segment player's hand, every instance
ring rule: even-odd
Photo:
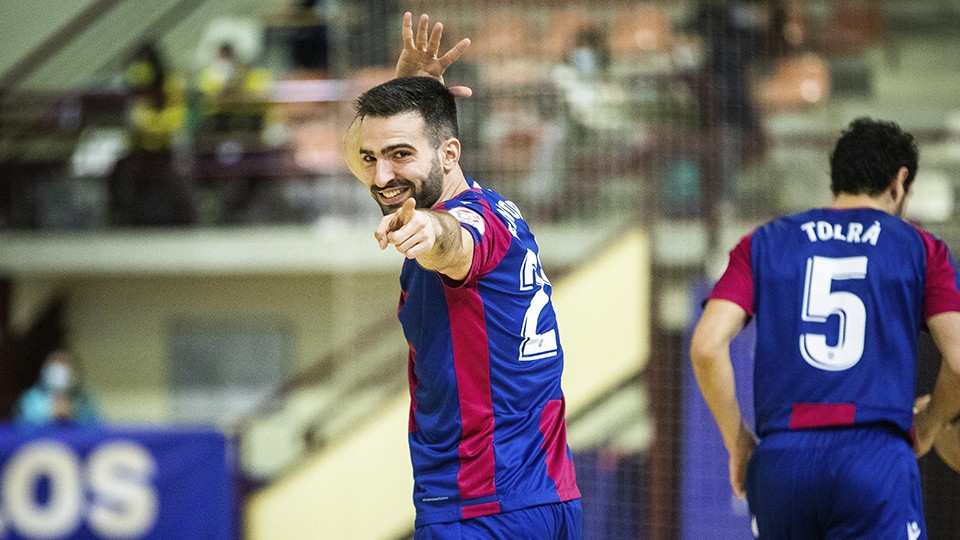
[[[374,234],[382,250],[391,244],[408,259],[414,259],[432,249],[436,243],[438,235],[438,223],[428,212],[415,210],[416,202],[413,198],[408,198],[400,209],[393,214],[384,217]]]
[[[913,409],[914,417],[913,422],[915,442],[914,440],[914,450],[917,457],[921,457],[929,452],[941,431],[942,427],[934,424],[929,417],[928,408],[931,396],[927,394],[916,398]]]
[[[446,69],[456,61],[466,51],[470,44],[470,40],[466,37],[444,54],[438,57],[443,28],[442,24],[438,22],[429,31],[429,18],[427,14],[421,14],[415,37],[412,25],[412,15],[409,11],[403,15],[402,30],[402,37],[403,47],[395,71],[395,77],[418,76],[425,76],[434,78],[443,83],[443,75]],[[448,89],[457,97],[468,97],[472,96],[472,90],[465,86],[453,86]]]
[[[756,446],[756,438],[747,425],[742,423],[734,447],[729,450],[729,467],[730,483],[733,493],[737,498],[742,500],[746,498],[746,478],[747,466]]]
[[[946,465],[956,472],[960,474],[960,423],[949,423],[940,433],[936,439],[933,446],[937,454]]]

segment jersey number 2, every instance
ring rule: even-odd
[[[556,330],[552,329],[541,334],[536,331],[541,312],[547,305],[549,298],[544,288],[549,282],[544,274],[537,254],[528,249],[521,268],[520,281],[520,290],[525,291],[536,289],[530,304],[525,313],[521,333],[524,339],[521,343],[519,361],[529,361],[545,358],[556,355],[558,348],[557,343]]]
[[[802,320],[811,322],[826,323],[831,314],[839,317],[838,339],[835,345],[828,345],[826,334],[806,333],[800,336],[800,352],[807,363],[819,369],[830,371],[839,371],[851,368],[861,359],[864,347],[866,323],[866,311],[863,301],[854,293],[830,290],[833,280],[865,279],[867,271],[867,257],[830,258],[814,256],[808,259],[803,299]]]

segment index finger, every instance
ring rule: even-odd
[[[416,202],[412,197],[405,200],[401,208],[396,212],[395,217],[396,228],[399,228],[408,223],[413,218]]]

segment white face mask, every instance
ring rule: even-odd
[[[54,390],[65,390],[70,388],[73,379],[72,370],[69,366],[61,363],[51,363],[43,368],[41,378],[44,386]]]
[[[571,62],[575,69],[583,76],[596,76],[599,70],[599,62],[595,51],[589,48],[583,47],[576,47],[570,54]]]

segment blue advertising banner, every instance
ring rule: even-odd
[[[681,540],[697,540],[705,538],[752,539],[751,523],[746,501],[736,499],[729,484],[728,455],[711,413],[698,388],[689,359],[689,341],[693,331],[693,325],[687,333],[681,383],[682,391],[681,505]],[[731,343],[730,350],[736,384],[737,395],[744,417],[752,426],[753,420],[753,376],[755,333],[755,324],[751,322]],[[693,288],[692,325],[697,323],[702,312],[702,303],[710,292],[712,285],[701,284]]]
[[[228,461],[227,443],[223,434],[210,430],[0,425],[0,539],[185,539],[227,540],[236,537],[233,473]]]

